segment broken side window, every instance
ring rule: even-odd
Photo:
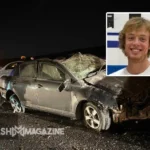
[[[6,71],[8,69],[12,69],[16,67],[17,65],[16,61],[15,63],[13,63],[9,64],[6,68]]]
[[[41,63],[41,66],[40,77],[44,79],[47,79],[59,81],[64,81],[65,79],[65,75],[62,71],[52,64],[50,63]]]
[[[32,64],[21,64],[20,67],[20,76],[23,77],[36,77],[36,70],[35,63],[30,63]]]

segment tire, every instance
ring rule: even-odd
[[[98,132],[100,132],[102,129],[104,125],[104,119],[102,113],[102,111],[97,107],[90,102],[89,102],[85,104],[83,108],[84,123],[86,127],[90,128]]]
[[[108,130],[109,129],[111,125],[111,120],[112,122],[109,110],[107,108],[103,108],[103,110],[101,110],[101,114],[103,117],[102,116],[103,120],[103,125],[102,129],[104,130]]]
[[[9,101],[13,110],[13,113],[17,112],[18,113],[25,113],[25,108],[21,103],[18,98],[15,94],[13,94],[9,97]]]
[[[96,106],[90,102],[89,102],[85,104],[83,108],[85,109],[83,109],[84,122],[85,126],[94,130],[98,132],[102,131],[103,130],[108,130],[110,128],[111,124],[111,119],[110,114],[108,109],[104,108],[101,109]]]

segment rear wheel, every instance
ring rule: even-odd
[[[13,109],[13,113],[17,112],[18,113],[24,113],[25,112],[25,108],[21,103],[18,98],[15,94],[13,94],[9,97],[9,101]]]

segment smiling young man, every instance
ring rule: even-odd
[[[128,59],[128,63],[127,67],[120,70],[114,73],[110,74],[112,76],[137,75],[141,75],[139,76],[145,75],[150,76],[150,63],[148,59],[150,52],[150,22],[147,20],[141,17],[136,17],[132,18],[128,21],[126,23],[121,31],[119,35],[119,46],[120,48]]]

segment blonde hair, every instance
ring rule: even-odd
[[[122,50],[125,54],[124,50],[125,52],[125,36],[126,32],[139,29],[140,28],[144,26],[149,33],[150,33],[150,21],[145,19],[141,17],[134,17],[130,19],[126,22],[126,23],[121,31],[120,30],[119,37],[119,48],[122,49]],[[149,48],[148,55],[149,56],[150,54],[150,50]],[[150,43],[150,36],[149,38],[149,45]]]

